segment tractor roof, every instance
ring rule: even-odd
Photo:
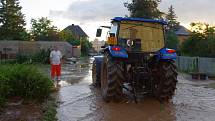
[[[124,21],[138,21],[145,22],[154,23],[158,23],[163,25],[167,25],[167,22],[162,20],[146,19],[142,18],[129,18],[119,17],[115,17],[115,18],[111,20],[115,21],[119,21],[117,22]]]

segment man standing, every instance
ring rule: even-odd
[[[62,55],[60,51],[59,51],[57,46],[54,46],[54,50],[51,51],[50,56],[51,70],[51,77],[54,82],[55,80],[55,76],[57,76],[57,82],[61,81],[60,80],[61,72],[61,63]]]

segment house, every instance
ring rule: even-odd
[[[175,31],[175,33],[178,37],[180,44],[181,44],[188,39],[191,34],[191,31],[186,28],[183,26],[178,26],[180,27],[176,30],[178,31]]]
[[[89,37],[83,30],[79,25],[75,25],[74,24],[67,26],[64,30],[72,33],[73,37],[78,40],[83,39],[88,39]],[[81,55],[81,46],[73,46],[73,54],[71,54],[75,57],[80,57]]]
[[[102,49],[101,47],[105,45],[105,41],[99,41],[98,39],[94,39],[96,40],[92,41],[92,45],[95,51],[98,52]]]
[[[86,38],[90,38],[89,37],[82,29],[79,25],[75,25],[73,24],[69,26],[64,29],[65,30],[71,32],[76,39]]]

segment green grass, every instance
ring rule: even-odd
[[[42,121],[57,121],[56,115],[57,113],[57,105],[56,100],[55,96],[56,98],[56,93],[52,93],[44,104],[44,112],[43,116]],[[45,64],[37,64],[34,66],[37,66],[41,73],[42,72],[44,75],[49,76],[50,76],[49,72],[50,70],[50,66],[49,64],[43,65]]]
[[[57,108],[56,99],[54,97],[50,96],[47,101],[44,105],[44,109],[45,111],[43,116],[42,121],[57,121],[56,115],[57,113]]]
[[[50,77],[50,73],[48,72],[50,72],[50,68],[51,68],[50,64],[34,64],[34,66],[36,66],[42,74],[48,77]]]

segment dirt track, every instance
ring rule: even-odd
[[[72,64],[64,65],[63,70],[63,81],[61,83],[62,86],[59,92],[59,105],[57,117],[58,117],[59,121],[215,121],[215,90],[211,88],[206,88],[206,84],[207,85],[215,82],[211,81],[190,81],[189,76],[180,74],[178,78],[179,80],[176,93],[173,99],[170,103],[165,104],[161,104],[153,98],[146,97],[137,104],[128,99],[121,103],[105,103],[102,99],[98,90],[91,86],[90,86],[92,81],[91,76],[91,66],[89,61],[84,64]]]

